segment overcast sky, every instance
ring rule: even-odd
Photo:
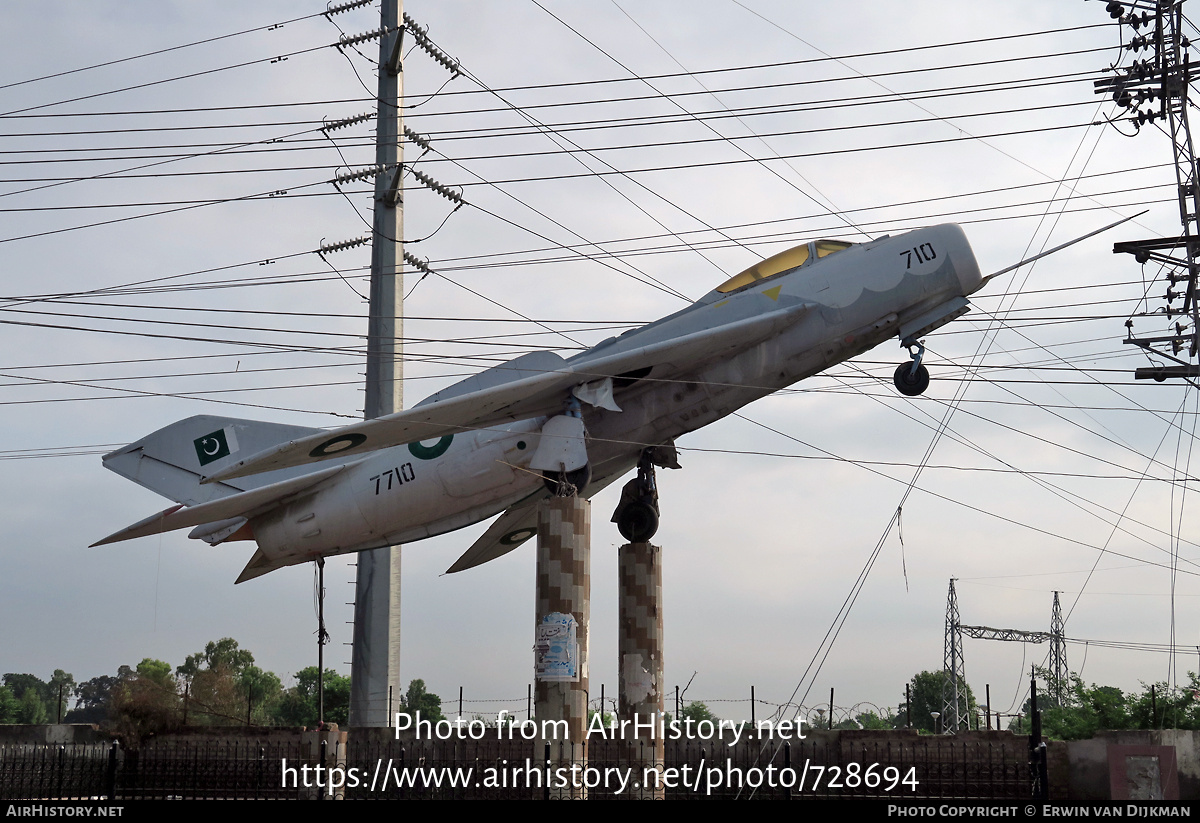
[[[1162,274],[1111,253],[1113,241],[1178,233],[1169,142],[1157,128],[1099,125],[1114,107],[1093,94],[1092,81],[1125,53],[1101,3],[947,2],[804,4],[784,2],[409,2],[405,8],[464,69],[456,79],[419,49],[406,54],[407,125],[433,139],[429,154],[407,144],[405,159],[465,197],[461,210],[408,178],[406,234],[438,276],[407,275],[407,404],[487,365],[542,346],[566,353],[685,306],[650,277],[694,299],[758,259],[817,236],[857,240],[943,222],[962,223],[985,274],[1147,207],[1145,217],[992,283],[974,301],[977,310],[928,338],[933,386],[920,400],[898,397],[889,376],[905,354],[892,342],[679,441],[683,471],[661,473],[667,689],[684,684],[722,716],[747,716],[751,685],[765,702],[784,702],[801,681],[811,703],[897,705],[912,674],[941,666],[947,580],[956,576],[963,623],[1048,631],[1053,590],[1061,590],[1070,638],[1168,644],[1174,624],[1179,677],[1199,666],[1197,533],[1182,478],[1189,476],[1198,397],[1178,384],[1133,381],[1146,357],[1122,342],[1125,317],[1164,306]],[[210,640],[231,636],[284,679],[315,660],[312,566],[292,567],[234,587],[251,551],[244,542],[212,547],[177,533],[89,550],[87,544],[165,507],[163,499],[104,470],[99,455],[186,416],[204,413],[331,427],[361,416],[366,249],[316,257],[316,247],[364,235],[371,202],[363,185],[329,186],[335,172],[373,163],[372,122],[321,135],[320,123],[372,110],[374,43],[338,53],[338,29],[305,3],[20,2],[3,5],[9,44],[0,54],[0,493],[5,513],[0,571],[0,673],[70,671],[80,681],[153,656],[176,666]],[[402,680],[419,677],[449,702],[463,686],[470,713],[522,707],[532,673],[533,545],[465,574],[442,575],[485,525],[404,547]],[[616,527],[608,523],[619,485],[594,498],[591,691],[616,693]],[[968,683],[1004,711],[1024,697],[1024,671],[1045,659],[1046,647],[966,641]],[[1128,688],[1173,677],[1169,654],[1070,644],[1067,660],[1087,680]],[[327,566],[330,661],[348,673],[353,559],[339,557]],[[802,677],[883,535],[882,548],[818,676]],[[953,398],[961,397],[894,529],[886,529]],[[369,6],[332,18],[350,35],[379,25]],[[1136,319],[1138,333],[1162,333],[1163,317]]]

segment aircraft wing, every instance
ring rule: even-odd
[[[174,506],[134,524],[99,541],[90,547],[95,547],[136,538],[219,521],[241,516],[281,503],[286,498],[313,486],[343,470],[345,466],[340,464],[335,466],[194,506]]]
[[[654,368],[649,379],[671,379],[721,354],[741,349],[777,334],[809,310],[811,305],[801,303],[763,314],[638,347],[631,346],[610,354],[585,355],[568,362],[558,357],[559,368],[551,369],[552,361],[542,360],[546,371],[422,405],[401,412],[290,441],[252,455],[202,479],[205,484],[262,472],[306,464],[443,436],[467,429],[476,429],[561,412],[568,391],[576,385],[649,367]]]

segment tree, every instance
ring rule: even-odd
[[[4,685],[13,699],[19,704],[12,719],[3,721],[27,724],[57,723],[60,717],[66,713],[67,704],[75,685],[73,676],[57,668],[48,683],[31,674],[6,673],[3,678]],[[6,711],[0,717],[5,717],[10,713]]]
[[[255,666],[253,654],[248,650],[240,649],[236,640],[228,637],[208,643],[203,651],[188,656],[176,672],[188,685],[188,723],[220,725],[243,724],[247,722],[270,723],[272,710],[281,697],[282,685],[278,677]]]
[[[419,712],[420,719],[435,722],[445,719],[441,709],[441,698],[435,694],[427,692],[423,679],[414,679],[410,683],[406,693],[402,700],[398,713],[414,716]]]
[[[188,656],[185,661],[176,671],[178,675],[190,681],[202,670],[211,670],[222,669],[237,674],[255,662],[251,651],[239,649],[237,641],[231,638],[222,638],[221,640],[209,642],[203,651]]]
[[[897,728],[902,725],[900,717],[895,714],[889,708],[884,710],[882,715],[872,711],[867,711],[856,715],[854,719],[860,728],[870,730],[884,730]]]
[[[74,677],[61,669],[56,669],[47,685],[47,704],[50,709],[50,722],[57,722],[65,717],[68,712],[68,705],[76,685]]]
[[[310,666],[296,673],[297,684],[283,693],[273,711],[273,721],[279,725],[315,728],[318,722],[318,697],[317,666]],[[350,691],[350,678],[339,674],[331,669],[325,669],[324,685],[325,722],[343,725],[347,723]]]
[[[0,686],[0,724],[14,724],[19,722],[18,718],[20,710],[20,703],[15,696],[10,688],[6,686]]]
[[[111,694],[114,687],[120,683],[120,678],[101,674],[75,687],[76,707],[66,715],[66,721],[72,723],[88,723],[101,724],[108,721],[111,707]]]
[[[109,692],[111,722],[115,731],[123,738],[134,743],[147,736],[179,725],[182,718],[181,700],[169,663],[145,657],[134,671],[124,665],[118,669],[118,682]]]
[[[1183,688],[1174,688],[1162,681],[1151,685],[1142,683],[1143,692],[1135,698],[1130,698],[1127,703],[1132,727],[1144,729],[1200,729],[1200,685],[1196,673],[1188,672],[1189,683]]]
[[[685,722],[690,718],[694,724],[704,720],[707,720],[715,724],[719,723],[720,719],[712,713],[705,703],[697,701],[693,701],[682,708],[680,713],[681,721]]]
[[[944,715],[943,700],[943,688],[948,676],[942,671],[924,671],[914,676],[909,687],[911,706],[902,703],[898,713],[903,722],[907,722],[906,712],[911,708],[911,720],[913,727],[931,733],[946,729],[947,719],[943,716],[936,724],[932,716],[932,711]],[[975,715],[978,707],[971,689],[966,686],[967,705],[960,707],[960,712],[965,712],[968,717]]]

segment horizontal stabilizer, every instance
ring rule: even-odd
[[[509,507],[472,545],[445,573],[454,573],[476,567],[511,552],[537,533],[537,507],[550,493],[545,491]],[[592,480],[586,488],[585,496],[589,499],[617,480],[634,466],[636,462],[630,461],[608,472],[601,478]]]
[[[258,548],[235,582],[235,585],[260,576],[294,563],[294,558],[284,557],[273,560],[267,557],[262,550]]]
[[[537,532],[537,505],[545,495],[540,495],[535,499],[528,500],[505,511],[473,545],[448,569],[446,573],[454,573],[475,567],[513,551]]]
[[[341,472],[346,466],[339,465],[191,507],[174,506],[134,524],[95,543],[93,547],[243,516],[250,517],[274,507],[289,497],[307,489]]]
[[[466,429],[477,429],[560,412],[568,391],[577,385],[650,367],[649,379],[670,379],[726,349],[745,347],[769,338],[797,321],[812,306],[802,303],[792,306],[648,345],[607,354],[603,348],[597,354],[563,362],[560,368],[413,407],[405,411],[286,442],[230,464],[202,479],[206,484],[259,473],[445,436]]]

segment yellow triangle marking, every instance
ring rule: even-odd
[[[782,286],[778,285],[774,287],[766,290],[762,293],[774,301],[778,301]]]

